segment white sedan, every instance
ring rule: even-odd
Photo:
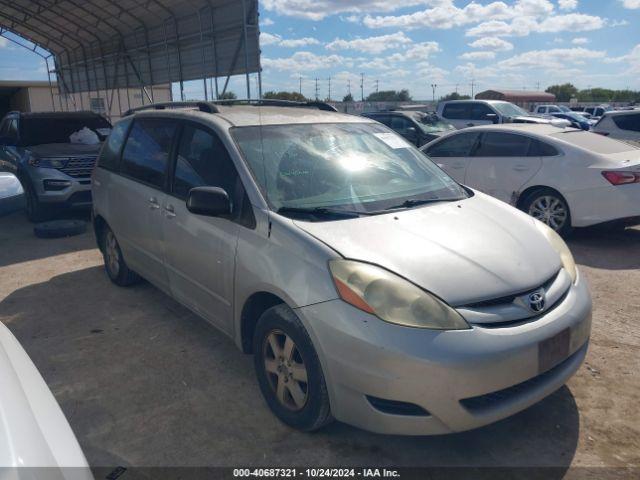
[[[585,131],[548,125],[518,124],[504,124],[469,128],[448,134],[424,146],[421,150],[457,181],[507,202],[547,224],[562,235],[568,234],[573,227],[582,227],[611,222],[623,225],[640,224],[640,148]]]
[[[52,478],[70,480],[93,480],[93,476],[74,434],[54,397],[30,358],[6,326],[0,321],[0,478]]]

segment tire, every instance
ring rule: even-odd
[[[35,225],[33,230],[35,235],[40,238],[57,238],[73,236],[81,234],[85,232],[87,228],[87,222],[80,220],[54,220],[47,222],[39,223]]]
[[[571,214],[570,209],[566,201],[559,193],[552,189],[546,188],[542,188],[529,193],[523,200],[520,206],[521,210],[546,224],[561,236],[566,238],[573,230],[571,223]]]
[[[119,286],[124,287],[138,283],[141,279],[137,273],[136,273],[127,266],[116,238],[110,228],[105,226],[102,230],[101,241],[100,243],[104,261],[106,272],[112,282]]]
[[[51,209],[46,205],[40,202],[30,182],[21,178],[21,183],[25,193],[25,209],[28,220],[34,223],[43,222],[51,217]]]
[[[259,385],[265,400],[276,417],[288,426],[307,432],[318,430],[332,421],[328,392],[321,366],[315,349],[307,332],[294,312],[283,303],[267,309],[260,317],[257,323],[253,339],[254,364]],[[279,353],[274,350],[274,340],[279,348]],[[282,354],[284,361],[279,361],[278,353]],[[286,349],[290,346],[289,339],[292,343],[292,348]]]

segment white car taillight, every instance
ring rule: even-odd
[[[602,174],[612,185],[616,186],[636,183],[640,183],[640,172],[628,171],[603,171]]]

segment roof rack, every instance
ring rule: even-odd
[[[123,116],[125,117],[137,112],[147,110],[159,110],[185,108],[198,108],[200,111],[208,113],[220,113],[216,106],[209,102],[199,101],[186,101],[184,102],[167,102],[150,104],[130,109],[125,112]]]
[[[220,113],[217,105],[229,106],[238,105],[267,106],[293,107],[308,108],[316,108],[319,110],[337,112],[336,108],[326,102],[314,101],[302,102],[274,99],[254,99],[250,100],[242,99],[231,99],[227,100],[200,101],[182,102],[172,102],[156,103],[130,109],[125,112],[123,116],[128,116],[139,111],[150,110],[178,109],[179,108],[198,108],[200,111],[208,113]]]

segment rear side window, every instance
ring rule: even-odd
[[[559,154],[558,150],[554,147],[544,142],[534,139],[530,139],[530,146],[528,156],[537,157],[548,157],[560,155]]]
[[[425,150],[426,155],[434,158],[443,157],[466,157],[470,156],[472,150],[475,145],[479,135],[478,133],[472,133],[464,133],[456,134],[446,138],[429,148]]]
[[[232,161],[225,147],[219,138],[210,132],[191,126],[186,126],[182,133],[178,152],[172,189],[173,194],[180,198],[185,199],[192,188],[200,186],[222,187],[228,194],[230,198],[234,199],[238,178],[238,174]]]
[[[114,126],[106,142],[104,143],[98,159],[98,166],[108,170],[117,171],[122,147],[127,132],[132,119],[128,118],[121,121]]]
[[[621,129],[631,131],[640,132],[640,112],[635,114],[623,115],[613,115],[612,118],[616,126]]]
[[[470,104],[466,103],[462,103],[460,104],[449,104],[445,105],[443,112],[443,117],[450,119],[470,119]]]
[[[478,146],[473,156],[476,157],[522,157],[527,156],[529,150],[530,140],[529,138],[521,135],[497,132],[488,132],[483,134]]]
[[[144,118],[135,120],[125,146],[120,170],[123,174],[147,184],[160,188],[163,186],[167,168],[169,155],[177,124],[172,120],[156,118]]]

